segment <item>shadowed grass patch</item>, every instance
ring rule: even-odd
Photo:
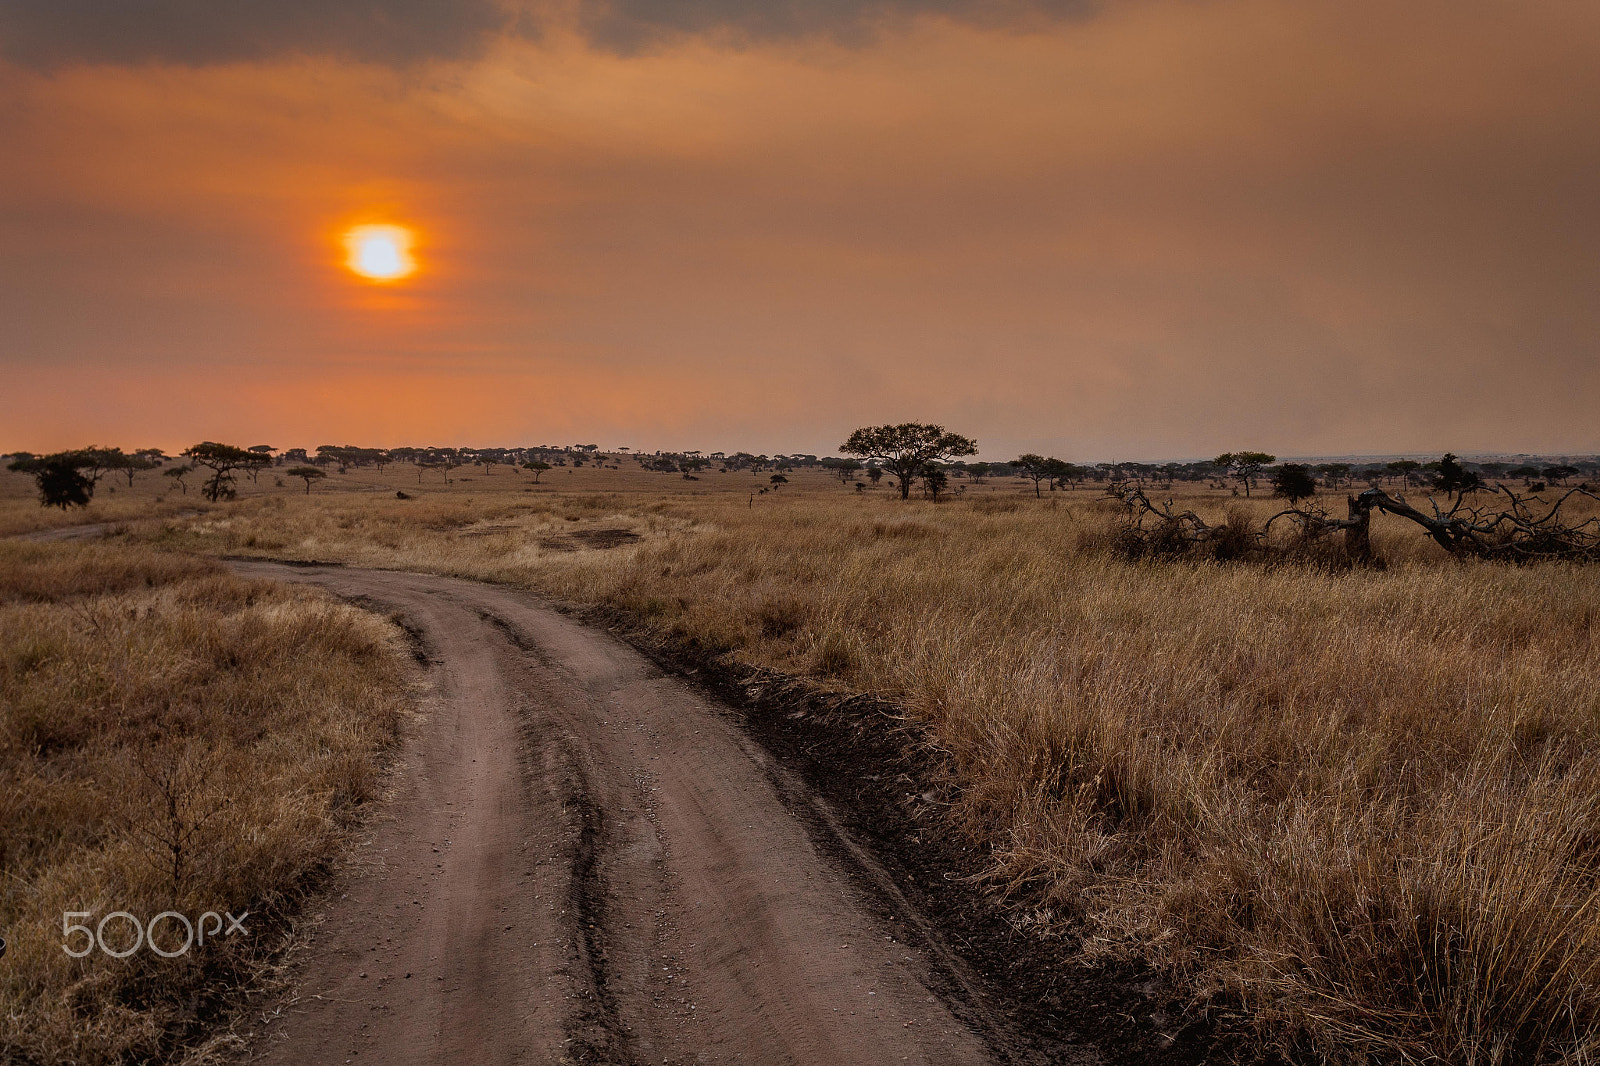
[[[0,925],[11,943],[0,976],[0,1057],[9,1062],[127,1062],[164,1058],[210,1036],[236,991],[281,944],[293,902],[339,847],[362,806],[378,793],[381,753],[395,742],[406,706],[400,643],[392,626],[316,592],[236,579],[211,562],[110,543],[39,545],[0,543],[0,867]],[[249,938],[219,939],[171,960],[144,949],[119,960],[96,951],[79,960],[63,952],[63,913],[122,910],[144,921],[168,910],[194,919],[206,911],[252,912]]]

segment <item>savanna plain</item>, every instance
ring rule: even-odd
[[[1371,539],[1386,568],[1127,558],[1115,551],[1122,507],[1094,486],[1042,493],[1018,478],[991,478],[934,502],[801,470],[770,492],[765,475],[708,472],[691,482],[622,462],[540,472],[465,467],[451,479],[404,464],[332,474],[309,489],[269,469],[218,504],[148,474],[72,514],[41,510],[26,476],[0,474],[0,535],[38,535],[92,522],[83,539],[0,540],[0,923],[7,929],[95,900],[248,906],[293,935],[295,909],[316,889],[374,800],[408,711],[404,636],[394,622],[312,591],[231,577],[214,559],[243,556],[444,574],[525,588],[559,603],[596,609],[701,657],[796,677],[819,692],[872,695],[894,708],[905,743],[919,745],[948,775],[938,824],[987,856],[981,884],[1030,946],[1089,968],[1133,963],[1158,971],[1181,989],[1193,1018],[1233,1019],[1232,1054],[1330,1062],[1594,1062],[1600,1041],[1600,567],[1563,563],[1520,566],[1452,559],[1409,524],[1378,514]],[[0,1048],[15,1061],[115,1062],[219,1054],[231,1045],[214,1029],[272,961],[222,953],[184,963],[66,957],[58,942],[16,938],[0,974]],[[1265,518],[1283,504],[1180,483],[1173,494],[1210,520]]]

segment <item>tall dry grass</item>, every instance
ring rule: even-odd
[[[1142,956],[1187,980],[1199,999],[1246,1005],[1265,1045],[1323,1061],[1588,1062],[1600,1051],[1600,646],[1600,570],[1560,565],[1521,568],[1453,562],[1396,519],[1374,525],[1388,572],[1121,561],[1103,549],[1114,511],[1085,494],[987,496],[938,505],[816,493],[769,499],[503,498],[399,502],[330,499],[244,507],[169,531],[175,542],[438,571],[525,584],[571,601],[608,604],[679,637],[743,660],[897,700],[948,755],[962,789],[954,820],[993,844],[993,882],[1044,923],[1076,922],[1088,956]],[[637,544],[608,551],[556,548],[563,528],[626,527],[642,535]],[[1227,508],[1275,509],[1271,501],[1199,500],[1216,517]]]
[[[378,788],[381,753],[395,740],[406,705],[401,652],[393,626],[311,591],[236,579],[211,562],[117,543],[0,544],[0,887],[0,926],[10,946],[0,969],[0,1060],[19,1063],[107,1063],[164,1060],[205,1039],[241,983],[247,983],[283,935],[286,909],[335,852],[359,808]],[[252,912],[249,937],[220,938],[171,960],[144,949],[120,961],[98,952],[77,960],[63,950],[63,914],[119,910],[145,921],[160,913]],[[175,950],[183,938],[177,923],[163,925],[164,949]],[[120,918],[106,934],[119,947],[132,931]]]

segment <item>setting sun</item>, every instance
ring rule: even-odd
[[[415,272],[416,264],[411,252],[413,234],[403,227],[388,225],[364,225],[353,228],[345,234],[344,243],[348,253],[346,263],[350,270],[367,279],[378,281],[390,281],[404,278]]]

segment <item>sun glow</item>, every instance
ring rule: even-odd
[[[351,271],[362,277],[375,281],[395,281],[411,275],[417,268],[411,252],[413,236],[409,229],[392,225],[364,225],[352,228],[344,235],[344,243],[348,253],[346,264]]]

